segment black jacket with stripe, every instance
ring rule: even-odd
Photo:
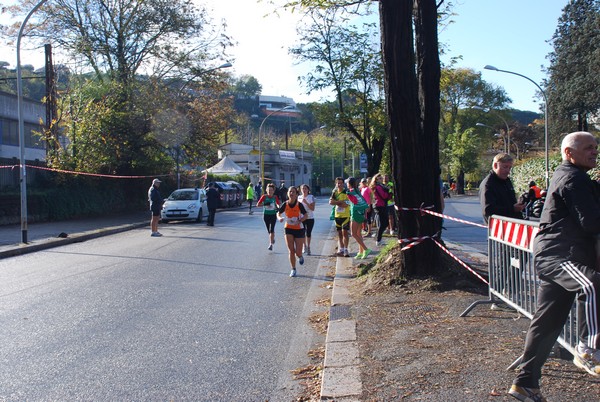
[[[540,221],[540,230],[535,239],[533,248],[536,268],[539,273],[549,272],[565,261],[572,261],[591,267],[596,266],[595,236],[600,233],[600,187],[598,183],[592,180],[586,172],[568,161],[563,161],[553,174],[547,194]]]

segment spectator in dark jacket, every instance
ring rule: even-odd
[[[158,188],[159,188],[161,181],[156,178],[153,181],[151,186],[148,191],[148,199],[150,207],[151,215],[151,237],[159,237],[163,235],[158,232],[158,223],[160,218],[163,202],[163,200]]]
[[[493,160],[492,169],[480,184],[479,195],[483,218],[487,225],[490,216],[495,215],[499,215],[518,219],[522,218],[522,212],[525,207],[524,203],[518,203],[516,197],[513,185],[509,177],[513,164],[513,158],[509,155],[505,153],[500,153],[495,156]]]
[[[553,174],[540,220],[540,230],[535,239],[533,247],[535,269],[540,281],[537,296],[537,309],[532,320],[526,337],[525,348],[519,372],[508,393],[520,400],[543,401],[539,387],[542,368],[565,323],[577,294],[582,314],[579,318],[580,341],[574,356],[575,365],[594,375],[600,375],[600,275],[598,271],[595,248],[595,239],[600,233],[600,186],[592,180],[586,172],[596,167],[597,150],[598,144],[594,136],[586,132],[576,132],[567,135],[562,141],[561,150],[563,161]]]
[[[276,194],[277,194],[282,204],[288,199],[288,189],[285,185],[285,183],[286,182],[282,181],[278,190]]]
[[[215,187],[215,183],[210,182],[206,193],[207,197],[207,206],[209,213],[207,221],[207,226],[214,226],[214,222],[215,218],[216,210],[218,206],[220,196],[218,191]]]

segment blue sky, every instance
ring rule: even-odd
[[[552,37],[562,10],[569,0],[453,0],[455,4],[453,22],[440,32],[440,40],[450,47],[443,60],[448,61],[450,57],[463,56],[456,66],[472,68],[481,72],[484,80],[503,87],[513,102],[510,106],[518,109],[538,111],[539,105],[534,97],[537,89],[532,83],[520,77],[482,69],[487,64],[525,75],[540,84],[545,77],[541,67],[548,65],[546,56],[553,48],[546,42]],[[310,66],[296,64],[288,53],[288,48],[296,42],[296,26],[298,15],[265,16],[273,10],[265,1],[258,3],[254,0],[196,0],[212,9],[215,20],[223,18],[228,22],[228,32],[239,43],[233,51],[233,68],[228,70],[236,76],[247,74],[255,76],[263,86],[263,94],[288,96],[299,102],[316,101],[330,97],[327,93],[306,95],[298,83],[297,77],[306,73]],[[33,54],[23,51],[21,62],[39,67],[43,66],[43,56],[41,50]],[[6,60],[14,66],[16,58],[14,49],[0,47],[0,60]],[[221,64],[226,60],[214,60],[214,67]],[[0,23],[6,23],[5,15],[0,14]],[[60,62],[60,58],[55,56],[55,62]],[[13,2],[6,0],[2,3]]]
[[[449,57],[463,56],[456,66],[472,68],[482,72],[483,79],[488,82],[503,87],[513,102],[510,107],[524,110],[539,111],[540,100],[536,102],[535,96],[537,91],[535,85],[523,78],[509,74],[486,70],[482,68],[488,64],[504,70],[516,72],[526,76],[541,85],[546,76],[542,68],[548,66],[547,55],[553,50],[549,42],[556,29],[557,23],[568,0],[456,0],[454,23],[440,32],[440,40],[449,46],[449,54],[443,57],[446,62]]]

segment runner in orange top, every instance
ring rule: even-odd
[[[304,242],[305,234],[305,230],[302,222],[307,218],[307,213],[302,203],[298,202],[298,188],[291,186],[288,191],[288,200],[282,204],[278,211],[277,215],[280,222],[283,222],[285,217],[285,238],[289,253],[289,259],[291,267],[290,277],[296,277],[296,257],[298,257],[299,264],[303,266],[304,260],[302,253],[302,249]]]

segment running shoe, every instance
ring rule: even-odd
[[[273,244],[269,244],[268,249],[269,250],[273,250]]]
[[[590,374],[596,376],[600,376],[600,350],[596,349],[589,348],[580,342],[576,349],[576,353],[574,356],[573,363],[578,367],[586,371]]]
[[[349,253],[348,250],[345,249],[343,253],[344,258],[345,257],[349,257]]]
[[[366,249],[363,253],[361,258],[364,259],[368,257],[368,255],[373,251],[370,249]]]
[[[306,253],[306,254],[310,256],[311,255],[311,251],[310,247],[308,247]]]
[[[363,257],[363,253],[360,252],[356,254],[355,259],[362,259]]]
[[[540,389],[523,387],[513,384],[510,389],[508,393],[515,398],[521,401],[528,402],[547,402],[546,398],[543,397],[540,391]]]
[[[376,241],[376,246],[378,247],[382,246],[382,241]]]
[[[161,233],[157,232],[153,232],[151,235],[151,237],[159,237],[164,236]]]
[[[300,256],[298,262],[299,260],[299,264],[302,265],[304,264],[304,257],[302,256]]]
[[[296,269],[292,269],[289,276],[292,277],[296,277]]]
[[[344,255],[343,251],[338,251],[336,254],[336,256],[343,257],[341,256],[345,256]]]

